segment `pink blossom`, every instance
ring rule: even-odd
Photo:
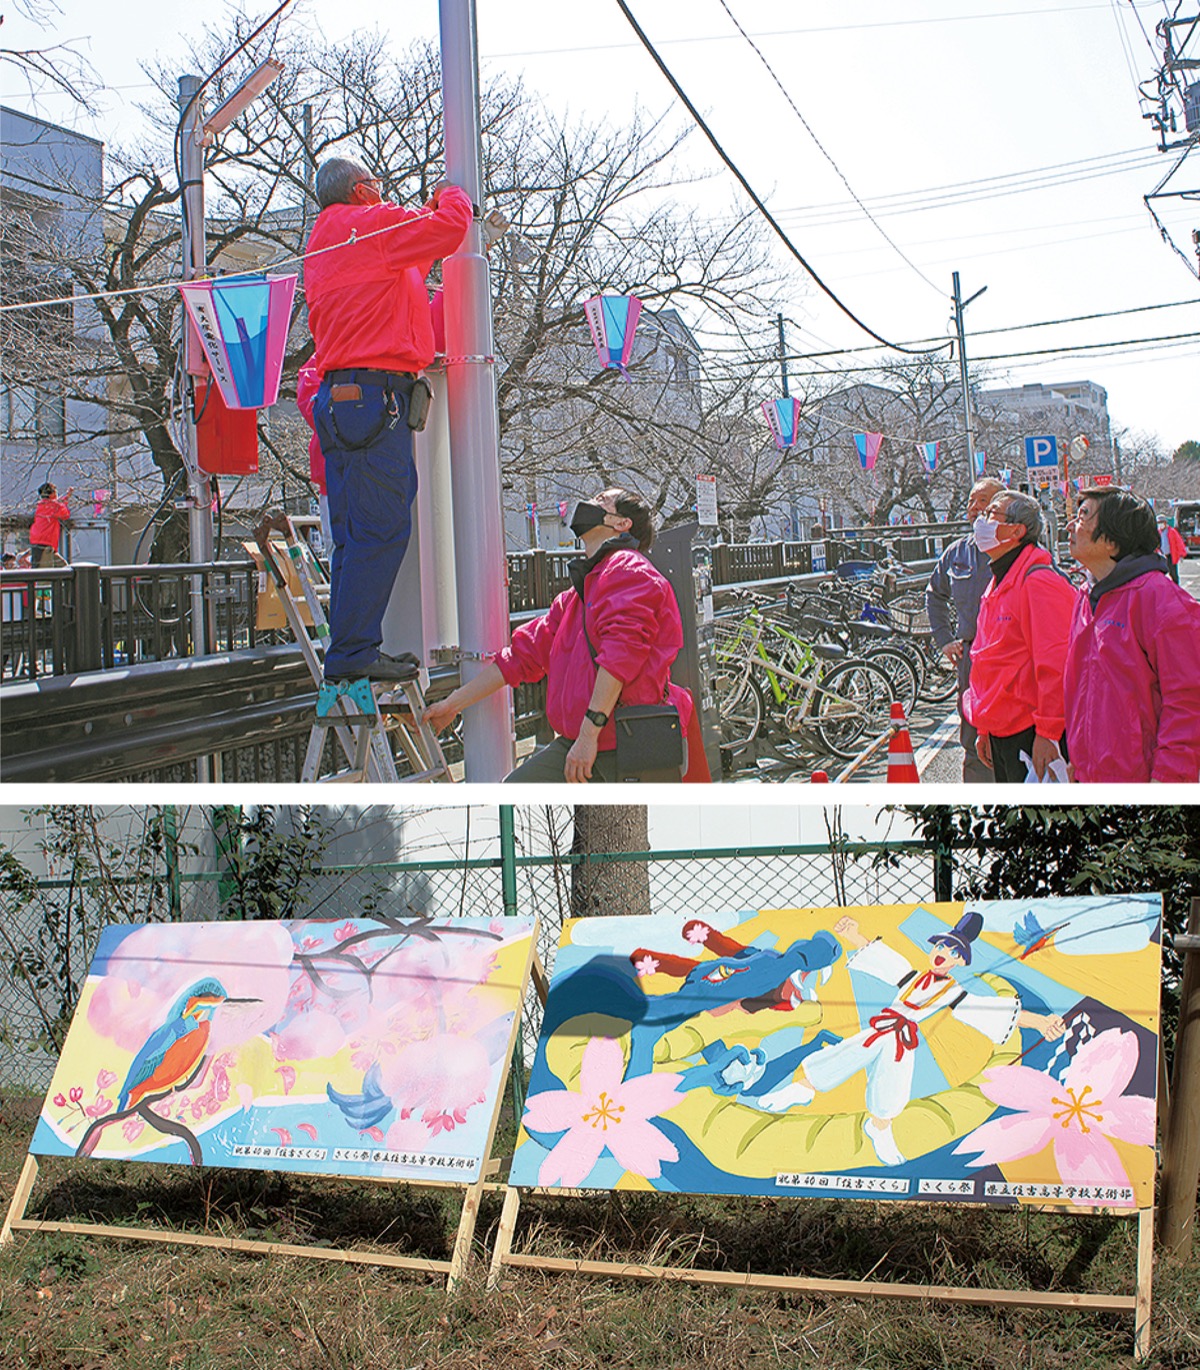
[[[296,1079],[296,1071],[294,1067],[290,1065],[285,1065],[276,1068],[276,1073],[280,1075],[285,1095],[289,1094],[295,1085]]]
[[[79,1086],[74,1086],[69,1091],[69,1098],[71,1103],[79,1103],[83,1096],[83,1089]]]
[[[318,1137],[318,1132],[317,1127],[310,1123],[299,1123],[296,1128],[309,1137],[311,1141],[315,1143]]]
[[[145,1121],[140,1117],[129,1117],[122,1123],[122,1133],[127,1141],[134,1142],[145,1128]]]
[[[333,933],[335,941],[340,942],[354,936],[357,930],[352,922],[347,922],[335,929]]]
[[[383,1142],[384,1138],[384,1133],[376,1126],[361,1130],[370,1138],[377,1143]]]
[[[96,1083],[98,1090],[103,1090],[116,1083],[118,1077],[115,1073],[107,1069],[101,1069],[98,1073],[96,1079]]]
[[[1155,1130],[1154,1100],[1125,1093],[1139,1061],[1137,1035],[1111,1028],[1082,1045],[1067,1068],[1061,1083],[1050,1075],[1019,1064],[985,1070],[982,1091],[991,1101],[1014,1111],[1009,1115],[991,1120],[976,1129],[955,1148],[956,1154],[979,1151],[971,1166],[998,1164],[1034,1155],[1052,1143],[1055,1163],[1063,1183],[1085,1186],[1129,1186],[1129,1177],[1110,1138],[1144,1147],[1153,1145]]]
[[[83,1110],[86,1115],[93,1118],[97,1118],[113,1111],[114,1107],[113,1101],[100,1093],[94,1102]]]
[[[686,925],[683,931],[684,938],[692,945],[705,945],[712,928],[700,921],[695,921]]]
[[[301,949],[305,951],[312,950],[321,946],[321,939],[317,937],[309,935],[304,937],[301,942]]]
[[[654,974],[659,968],[659,961],[651,955],[647,953],[635,963],[635,969],[639,977],[644,977]]]
[[[429,1142],[429,1133],[422,1119],[404,1115],[390,1126],[386,1135],[386,1145],[389,1150],[403,1152],[422,1151]]]
[[[539,1173],[540,1185],[581,1186],[606,1148],[626,1171],[652,1180],[660,1176],[662,1162],[678,1160],[677,1148],[648,1120],[669,1110],[680,1098],[677,1086],[683,1077],[676,1073],[656,1073],[623,1080],[624,1060],[619,1043],[609,1038],[591,1038],[584,1049],[578,1091],[556,1090],[539,1093],[528,1098],[524,1123],[527,1130],[548,1133],[566,1132],[542,1163]]]
[[[278,1136],[280,1145],[285,1147],[291,1145],[292,1137],[288,1129],[281,1127],[268,1129]]]
[[[65,1095],[60,1092],[53,1097],[53,1103],[59,1107],[65,1107],[68,1101]]]

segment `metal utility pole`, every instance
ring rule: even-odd
[[[482,243],[481,219],[478,211],[461,248],[444,262],[447,385],[452,452],[452,478],[461,678],[466,683],[481,671],[485,660],[508,644],[507,569],[503,527],[490,280]],[[465,190],[477,207],[483,203],[476,12],[474,0],[439,0],[447,179]],[[497,782],[514,767],[514,742],[510,693],[500,690],[464,713],[465,779],[469,782]]]
[[[974,459],[975,447],[974,429],[969,389],[968,367],[965,343],[964,309],[986,291],[986,285],[965,301],[961,297],[960,277],[957,271],[952,275],[953,287],[954,321],[958,340],[963,413],[967,447],[966,468],[968,477],[967,486],[968,493],[974,483],[975,477]]]
[[[781,374],[782,397],[789,398],[789,384],[787,366],[787,357],[785,339],[784,317],[781,312],[777,317],[779,341],[779,350]]]
[[[178,78],[178,104],[181,117],[180,142],[183,278],[187,282],[207,274],[201,121],[200,78],[191,75]],[[199,466],[197,429],[193,410],[185,405],[185,445],[184,458],[188,476],[189,561],[194,565],[210,564],[214,558],[211,483]],[[193,650],[196,656],[210,652],[214,639],[201,576],[192,576],[191,607]],[[183,309],[183,347],[188,349],[190,336],[186,313]]]

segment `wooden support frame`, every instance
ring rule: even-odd
[[[43,1220],[24,1216],[40,1170],[37,1157],[27,1155],[0,1232],[0,1247],[15,1240],[15,1234],[56,1232],[175,1245],[184,1245],[263,1255],[298,1256],[346,1264],[368,1264],[429,1275],[445,1275],[447,1289],[452,1291],[463,1279],[469,1266],[482,1195],[489,1182],[486,1175],[495,1174],[499,1163],[491,1160],[485,1166],[485,1177],[470,1185],[362,1177],[364,1182],[461,1191],[464,1203],[458,1222],[454,1246],[450,1260],[402,1256],[374,1250],[350,1250],[305,1244],[255,1240],[183,1231],[93,1223]]]
[[[912,1299],[1003,1307],[1061,1308],[1084,1312],[1113,1312],[1134,1314],[1134,1357],[1140,1362],[1147,1358],[1150,1345],[1154,1211],[1151,1207],[1120,1214],[1138,1219],[1136,1292],[1131,1295],[1116,1295],[966,1287],[881,1281],[800,1277],[558,1257],[513,1252],[522,1191],[512,1186],[504,1186],[504,1200],[488,1274],[487,1289],[496,1289],[506,1267],[647,1281],[661,1279],[702,1285],[863,1298]],[[527,1190],[530,1194],[580,1192],[559,1190]]]

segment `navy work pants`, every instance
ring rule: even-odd
[[[358,397],[332,399],[329,379],[323,380],[314,403],[314,422],[325,464],[333,548],[331,568],[330,641],[325,656],[326,671],[346,674],[370,665],[380,655],[383,617],[410,538],[412,510],[418,488],[412,438],[407,419],[412,382],[398,377],[387,382],[351,382],[343,371],[334,390],[357,383]]]

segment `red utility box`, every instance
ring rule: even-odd
[[[197,419],[198,457],[200,469],[208,474],[223,475],[248,475],[258,472],[257,409],[230,410],[226,405],[216,384],[209,380],[197,378],[195,382],[195,400]]]

